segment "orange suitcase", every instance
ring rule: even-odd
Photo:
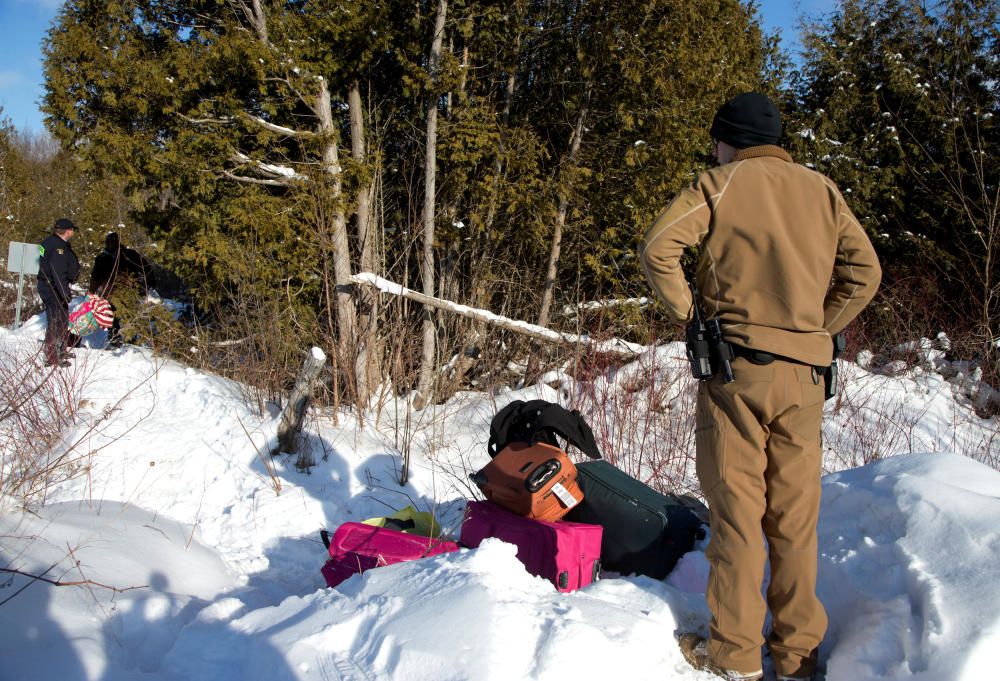
[[[549,521],[559,520],[583,499],[583,494],[577,483],[577,468],[562,449],[545,443],[532,444],[515,442],[502,449],[489,464],[472,476],[473,481],[480,487],[487,499],[517,514],[530,518]]]

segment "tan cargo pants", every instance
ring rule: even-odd
[[[824,394],[822,375],[808,366],[777,360],[763,367],[740,357],[733,361],[734,383],[724,384],[720,375],[699,385],[696,423],[697,474],[710,508],[711,539],[706,554],[711,566],[706,597],[712,614],[708,658],[720,668],[750,673],[761,669],[761,649],[766,608],[770,608],[774,627],[767,641],[778,675],[811,676],[817,649],[827,628],[827,614],[815,594],[818,554],[816,531],[819,510],[821,462],[820,435]],[[771,576],[765,600],[761,593],[766,558],[770,558]],[[765,535],[769,551],[765,556]]]

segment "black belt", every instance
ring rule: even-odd
[[[731,344],[732,349],[734,356],[744,358],[756,365],[768,365],[777,360],[812,367],[815,365],[800,360],[760,350],[754,350],[739,345]]]

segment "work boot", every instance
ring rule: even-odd
[[[708,655],[708,641],[704,638],[695,634],[689,633],[680,635],[679,646],[683,656],[693,668],[713,674],[728,681],[761,681],[763,677],[762,669],[754,672],[741,672],[721,668],[711,662]]]
[[[818,662],[818,650],[813,650],[810,654],[799,661],[798,667],[792,670],[787,674],[776,673],[777,681],[815,681]],[[774,651],[772,647],[771,654],[773,660],[774,657]],[[776,660],[776,667],[779,663]]]

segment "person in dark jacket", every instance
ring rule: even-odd
[[[144,294],[155,285],[152,265],[135,250],[121,245],[119,235],[115,232],[110,232],[106,237],[104,250],[97,256],[92,270],[89,291],[106,299],[110,297],[121,276],[123,284],[127,283],[123,279],[128,278],[128,285],[137,285]]]
[[[55,223],[52,235],[48,236],[39,247],[40,256],[38,280],[38,292],[45,308],[47,320],[47,328],[43,347],[47,366],[69,367],[69,359],[73,357],[72,353],[67,352],[69,304],[71,297],[70,284],[76,281],[80,268],[79,261],[69,243],[75,232],[75,225],[69,219],[59,218]]]
[[[122,344],[120,319],[117,313],[120,306],[116,306],[113,296],[116,288],[136,288],[144,294],[156,284],[152,265],[135,250],[121,245],[120,238],[116,232],[110,232],[106,237],[104,250],[97,256],[92,271],[88,291],[110,301],[112,311],[116,313],[112,327],[108,335],[108,344],[115,348]]]

